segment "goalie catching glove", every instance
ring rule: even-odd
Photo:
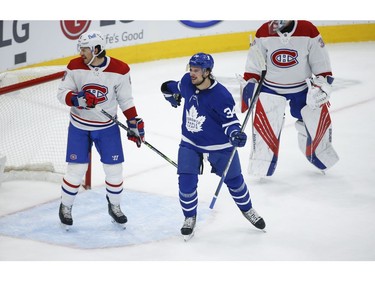
[[[129,120],[127,120],[127,125],[128,123],[129,130],[127,133],[127,135],[128,139],[136,143],[137,147],[140,147],[142,143],[143,142],[144,142],[145,131],[144,130],[144,123],[142,119],[140,118],[133,118]]]
[[[181,94],[171,92],[168,88],[168,83],[172,81],[165,81],[161,86],[161,92],[163,93],[164,97],[167,101],[171,103],[172,107],[174,107],[176,108],[181,105]]]
[[[321,107],[321,106],[329,101],[331,92],[332,92],[332,85],[334,78],[330,76],[322,77],[324,76],[317,76],[315,77],[306,79],[307,87],[308,85],[308,90],[306,99],[306,103],[311,109],[315,109]]]
[[[87,91],[79,91],[81,92],[74,93],[72,94],[71,101],[73,105],[74,106],[81,109],[94,108],[98,104],[98,100],[96,96],[93,94]]]

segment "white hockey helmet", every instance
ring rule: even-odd
[[[98,31],[89,31],[84,33],[79,37],[77,45],[79,52],[81,48],[89,47],[90,48],[92,53],[94,53],[95,47],[99,45],[100,47],[100,53],[105,50],[105,41],[106,43],[104,36]]]

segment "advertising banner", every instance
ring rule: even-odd
[[[106,48],[111,49],[179,39],[233,33],[254,31],[265,21],[241,21],[227,20],[223,21],[217,20],[202,21],[174,20],[97,20],[93,21],[87,20],[34,20],[28,21],[22,20],[6,20],[0,22],[0,55],[1,61],[0,68],[0,72],[19,68],[34,64],[67,57],[71,56],[78,55],[77,46],[76,41],[82,33],[88,30],[96,30],[101,32],[106,38]],[[325,25],[348,24],[348,21],[339,22],[337,21],[321,21],[314,24]]]

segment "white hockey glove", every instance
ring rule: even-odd
[[[321,76],[306,79],[306,82],[308,86],[308,91],[306,99],[306,103],[311,109],[315,109],[318,108],[329,101],[331,92],[332,92],[332,83],[334,79],[333,77],[329,76],[325,77]]]

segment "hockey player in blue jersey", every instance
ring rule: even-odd
[[[180,106],[182,97],[184,100],[184,106],[182,122],[182,137],[178,153],[179,198],[185,220],[180,233],[185,236],[193,235],[196,222],[198,199],[197,189],[198,181],[198,175],[202,173],[203,161],[206,157],[212,168],[211,172],[221,177],[227,164],[234,146],[241,147],[245,145],[247,138],[246,134],[241,131],[241,125],[235,113],[235,102],[230,92],[212,76],[212,70],[215,62],[210,54],[198,53],[191,57],[189,64],[190,71],[184,75],[180,81],[166,81],[160,86],[165,98],[174,107]],[[232,197],[242,213],[256,228],[265,229],[265,223],[262,217],[258,215],[252,206],[250,195],[242,174],[238,153],[236,152],[224,182],[227,186]]]

